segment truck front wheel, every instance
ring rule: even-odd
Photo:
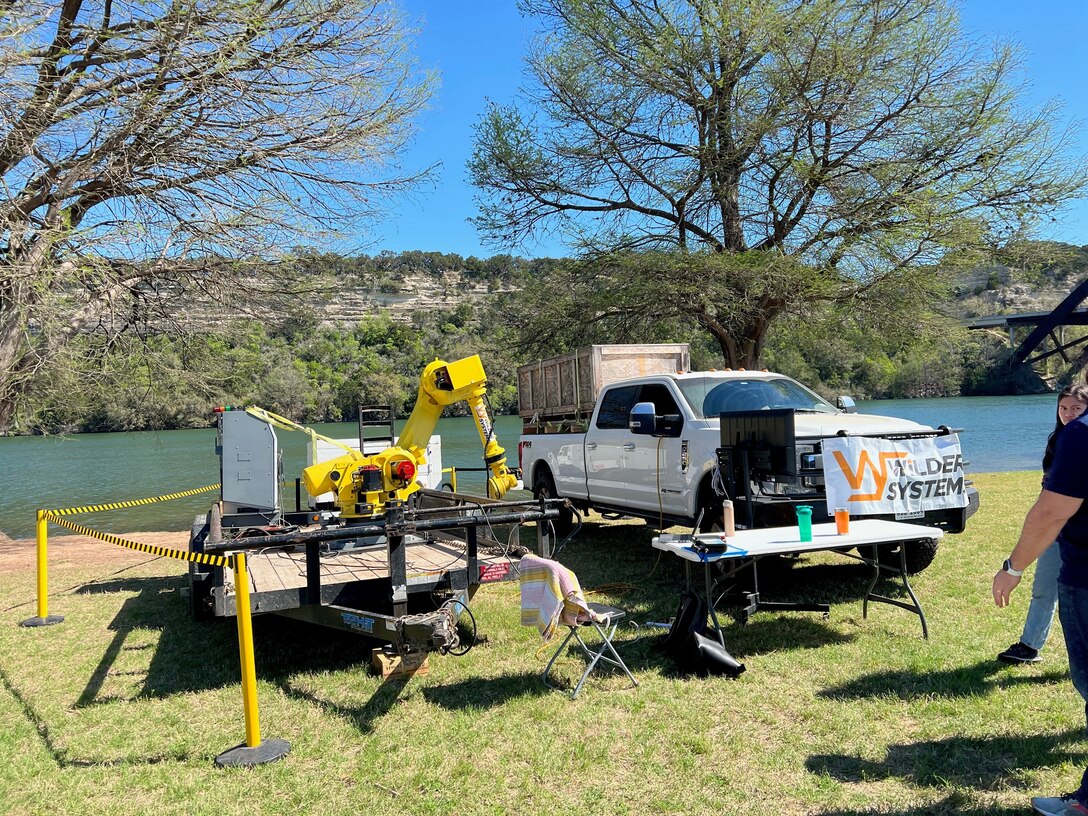
[[[543,469],[534,475],[533,486],[533,493],[536,498],[554,499],[559,497],[556,491],[554,480],[549,470]],[[573,511],[568,507],[562,505],[559,517],[553,521],[556,534],[561,538],[567,536],[574,527]]]
[[[716,495],[711,487],[709,479],[705,479],[700,489],[699,510],[702,514],[701,518],[698,517],[698,532],[703,533],[722,531],[722,515],[723,509],[722,498]]]
[[[936,557],[939,541],[928,539],[902,543],[883,545],[878,548],[878,556],[881,563],[890,567],[900,568],[900,547],[905,547],[905,558],[907,574],[913,575],[921,572],[927,568]]]

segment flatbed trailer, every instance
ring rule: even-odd
[[[252,614],[273,613],[361,634],[392,644],[397,652],[455,650],[449,629],[482,584],[517,579],[519,558],[528,551],[517,538],[521,525],[536,521],[538,549],[545,556],[550,549],[549,522],[560,515],[555,500],[497,501],[442,491],[423,490],[411,508],[393,506],[384,518],[363,525],[301,524],[277,528],[251,526],[251,518],[219,514],[216,504],[208,516],[198,517],[193,526],[189,551],[225,555],[245,551]],[[221,568],[190,563],[191,608],[198,618],[233,617],[238,613],[232,573]]]

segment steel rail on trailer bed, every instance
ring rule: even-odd
[[[236,526],[214,506],[209,517],[199,517],[190,540],[190,551],[219,554],[246,551],[251,609],[254,614],[272,613],[357,633],[392,644],[398,651],[453,651],[457,610],[466,607],[481,584],[517,579],[517,564],[526,548],[499,540],[496,528],[510,527],[510,535],[524,523],[536,522],[542,552],[547,552],[550,522],[560,516],[559,500],[496,501],[446,492],[424,490],[412,507],[391,501],[384,517],[359,524],[288,528]],[[192,608],[199,618],[235,616],[237,593],[224,569],[192,566],[190,578]]]

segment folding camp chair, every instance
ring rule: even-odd
[[[556,688],[549,680],[551,670],[559,656],[566,648],[572,638],[576,639],[589,660],[587,667],[574,689],[571,699],[576,698],[590,672],[602,661],[622,669],[637,687],[637,682],[612,645],[612,640],[626,612],[617,608],[601,604],[587,604],[576,576],[568,569],[556,561],[526,554],[519,565],[523,625],[536,625],[545,639],[550,641],[559,625],[568,627],[568,633],[552,656],[541,678],[547,687]],[[594,646],[584,640],[579,631],[583,627],[593,627],[601,641]]]
[[[634,687],[638,685],[637,681],[613,646],[612,641],[621,621],[626,615],[625,611],[604,604],[590,603],[586,605],[592,614],[591,618],[573,624],[565,623],[569,631],[551,658],[542,676],[543,683],[551,688],[560,688],[549,681],[549,674],[558,657],[563,653],[572,638],[576,639],[588,659],[587,665],[571,694],[571,700],[576,698],[588,676],[601,661],[619,668],[628,676]],[[583,638],[579,630],[588,627],[594,628],[601,641],[590,646]]]

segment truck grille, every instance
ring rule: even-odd
[[[799,476],[798,480],[799,488],[822,489],[824,485],[822,455],[820,442],[808,444],[798,444],[796,448],[798,469]]]

